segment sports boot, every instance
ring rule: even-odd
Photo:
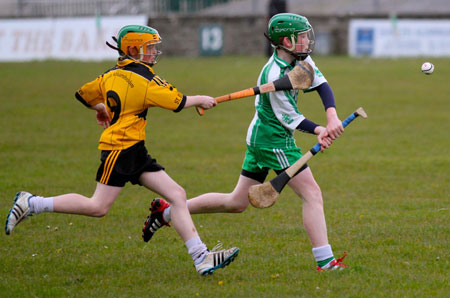
[[[29,204],[29,199],[34,196],[26,191],[22,191],[17,193],[14,199],[14,203],[8,214],[6,221],[5,228],[5,232],[8,236],[19,223],[27,218],[32,215]]]
[[[142,231],[142,236],[144,241],[147,242],[151,239],[153,235],[157,230],[163,226],[170,226],[169,223],[165,222],[163,215],[163,211],[171,205],[161,198],[157,198],[152,201],[150,209],[151,213],[147,218],[145,222],[144,227]]]
[[[323,268],[319,266],[317,266],[317,270],[318,272],[325,271],[331,271],[338,270],[338,271],[342,270],[348,266],[340,262],[344,261],[343,260],[347,255],[347,254],[345,251],[344,254],[342,258],[332,260],[328,265],[330,266],[326,268]]]
[[[195,265],[197,272],[201,275],[208,275],[213,274],[214,271],[220,268],[223,268],[227,266],[237,257],[239,252],[239,248],[235,247],[228,249],[224,249],[220,250],[222,244],[220,243],[214,247],[212,251],[208,251],[203,259],[200,263]]]

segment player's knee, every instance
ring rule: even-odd
[[[319,206],[323,206],[323,200],[321,192],[319,192],[319,193],[315,195],[313,200],[314,204],[318,205]]]
[[[102,209],[98,209],[94,210],[93,214],[92,215],[93,217],[97,217],[99,218],[103,217],[108,213],[109,209],[103,208]]]
[[[323,205],[323,201],[322,194],[320,187],[316,185],[317,186],[312,187],[308,190],[303,198],[303,199],[309,203],[314,204]]]
[[[249,204],[249,203],[247,198],[243,199],[244,198],[239,198],[231,197],[231,200],[229,201],[228,208],[228,212],[233,213],[240,213],[244,212],[247,208]]]
[[[186,204],[187,197],[186,192],[181,186],[177,186],[176,188],[172,189],[170,195],[167,199],[172,203],[170,204]]]
[[[317,205],[318,205],[322,206],[323,204],[322,194],[319,190],[319,192],[315,192],[311,195],[309,199],[310,203]]]
[[[101,204],[92,204],[91,209],[91,216],[96,217],[103,217],[108,213],[109,209],[109,207]]]
[[[241,213],[245,211],[247,209],[248,205],[249,204],[243,205],[245,204],[238,204],[236,205],[232,205],[230,209],[229,210],[230,213]]]

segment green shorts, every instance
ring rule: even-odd
[[[263,182],[269,171],[271,169],[278,173],[287,168],[301,158],[302,154],[301,150],[298,148],[287,149],[267,148],[259,148],[247,146],[247,149],[242,167],[242,175],[258,181]],[[308,166],[306,164],[299,172]]]

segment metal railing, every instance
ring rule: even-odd
[[[59,17],[82,16],[90,16],[98,14],[107,16],[116,15],[144,14],[149,16],[156,15],[179,14],[194,14],[204,9],[215,5],[239,0],[130,0],[126,1],[118,0],[2,0],[0,3],[0,17]]]

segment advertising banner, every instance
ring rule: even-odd
[[[444,20],[404,19],[400,20],[394,18],[378,20],[368,19],[355,19],[350,21],[349,28],[349,55],[354,56],[387,57],[409,57],[428,56],[426,57],[450,56],[450,20]]]
[[[116,36],[120,28],[128,24],[147,25],[147,20],[146,16],[140,15],[138,16],[93,17],[73,18],[54,18],[32,19],[4,19],[0,20],[0,61],[23,61],[53,59],[94,60],[99,60],[114,59],[118,56],[117,52],[108,47],[105,43],[107,41],[113,45],[116,45],[110,36]]]

